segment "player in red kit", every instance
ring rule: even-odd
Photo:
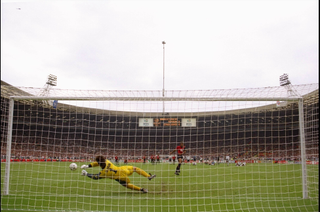
[[[152,155],[150,158],[151,158],[151,162],[154,166],[155,160],[155,156]]]
[[[180,146],[177,146],[177,148],[171,152],[169,153],[171,154],[175,152],[176,151],[177,151],[178,167],[177,165],[176,170],[175,174],[178,175],[180,174],[180,170],[183,159],[183,155],[185,154],[186,150],[184,145],[182,141],[180,144]]]
[[[119,157],[115,156],[115,163],[118,164],[119,160],[118,162],[118,158]]]
[[[174,155],[172,158],[173,164],[175,164],[176,157]]]

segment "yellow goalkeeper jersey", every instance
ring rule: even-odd
[[[133,166],[124,166],[118,167],[113,164],[108,160],[106,160],[106,166],[103,170],[99,172],[99,177],[102,178],[108,178],[117,180],[126,181],[128,184],[130,181],[128,177],[128,176],[132,175],[133,171]],[[93,167],[99,166],[98,162],[93,162],[89,164]]]

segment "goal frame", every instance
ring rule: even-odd
[[[303,199],[308,199],[307,176],[306,159],[305,136],[304,122],[303,101],[303,97],[256,97],[252,98],[244,97],[216,97],[212,98],[200,97],[195,98],[191,97],[190,98],[180,97],[115,97],[52,97],[30,96],[10,96],[9,99],[8,129],[7,134],[6,164],[4,182],[4,195],[9,195],[10,173],[11,154],[12,134],[13,123],[14,101],[17,100],[70,100],[95,101],[161,101],[164,103],[170,101],[277,101],[298,102],[299,118],[299,126],[301,158],[302,178],[302,183]]]

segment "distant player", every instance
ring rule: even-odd
[[[156,175],[148,174],[143,170],[137,167],[131,166],[124,166],[118,167],[114,165],[108,160],[104,159],[106,158],[102,156],[98,156],[95,158],[95,162],[93,162],[88,165],[83,165],[82,164],[81,169],[83,169],[100,166],[102,170],[97,174],[91,174],[86,171],[87,170],[82,170],[81,176],[86,176],[96,180],[100,179],[105,178],[113,179],[120,183],[123,186],[130,189],[140,191],[144,193],[148,193],[148,190],[134,185],[130,183],[130,179],[128,177],[134,173],[132,172],[135,172],[149,179],[150,180],[156,177]]]
[[[143,156],[143,163],[146,163],[146,158],[147,157]]]
[[[151,158],[151,162],[154,166],[155,162],[155,156],[152,155],[150,158]]]
[[[177,148],[168,154],[170,154],[174,153],[176,150],[177,152],[178,166],[176,168],[175,174],[178,175],[180,174],[180,170],[183,159],[183,155],[187,152],[186,151],[185,147],[182,141],[179,146],[175,147]]]
[[[239,166],[246,166],[246,162],[236,161],[238,162],[234,165]]]
[[[188,164],[190,161],[191,157],[190,156],[186,156],[187,162]]]
[[[174,155],[172,158],[173,164],[175,164],[176,158]]]
[[[199,162],[202,163],[203,163],[203,160],[200,156]]]
[[[229,167],[229,162],[230,158],[228,154],[226,157],[226,162]]]
[[[211,165],[210,164],[210,159],[208,158],[206,158],[205,164]]]
[[[160,163],[160,156],[158,154],[156,157],[157,163]]]
[[[115,163],[118,164],[119,163],[118,158],[119,157],[115,156]]]

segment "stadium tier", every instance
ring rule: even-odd
[[[1,81],[1,193],[1,210],[94,211],[306,211],[318,211],[318,126],[319,99],[318,84],[299,85],[294,86],[299,95],[290,97],[284,87],[195,91],[166,91],[166,98],[161,98],[161,91],[96,91],[52,89],[47,96],[39,96],[41,88],[15,87]],[[137,191],[115,175],[116,171],[113,165],[118,166],[134,167],[132,172],[128,171],[132,183],[140,189],[146,189]],[[105,168],[93,167],[97,156],[102,156],[112,164]],[[141,170],[157,175],[151,180],[145,180]],[[93,170],[80,171],[86,165]],[[184,151],[179,154],[182,142]],[[99,180],[93,182],[96,173]],[[101,176],[105,170],[107,175]]]

